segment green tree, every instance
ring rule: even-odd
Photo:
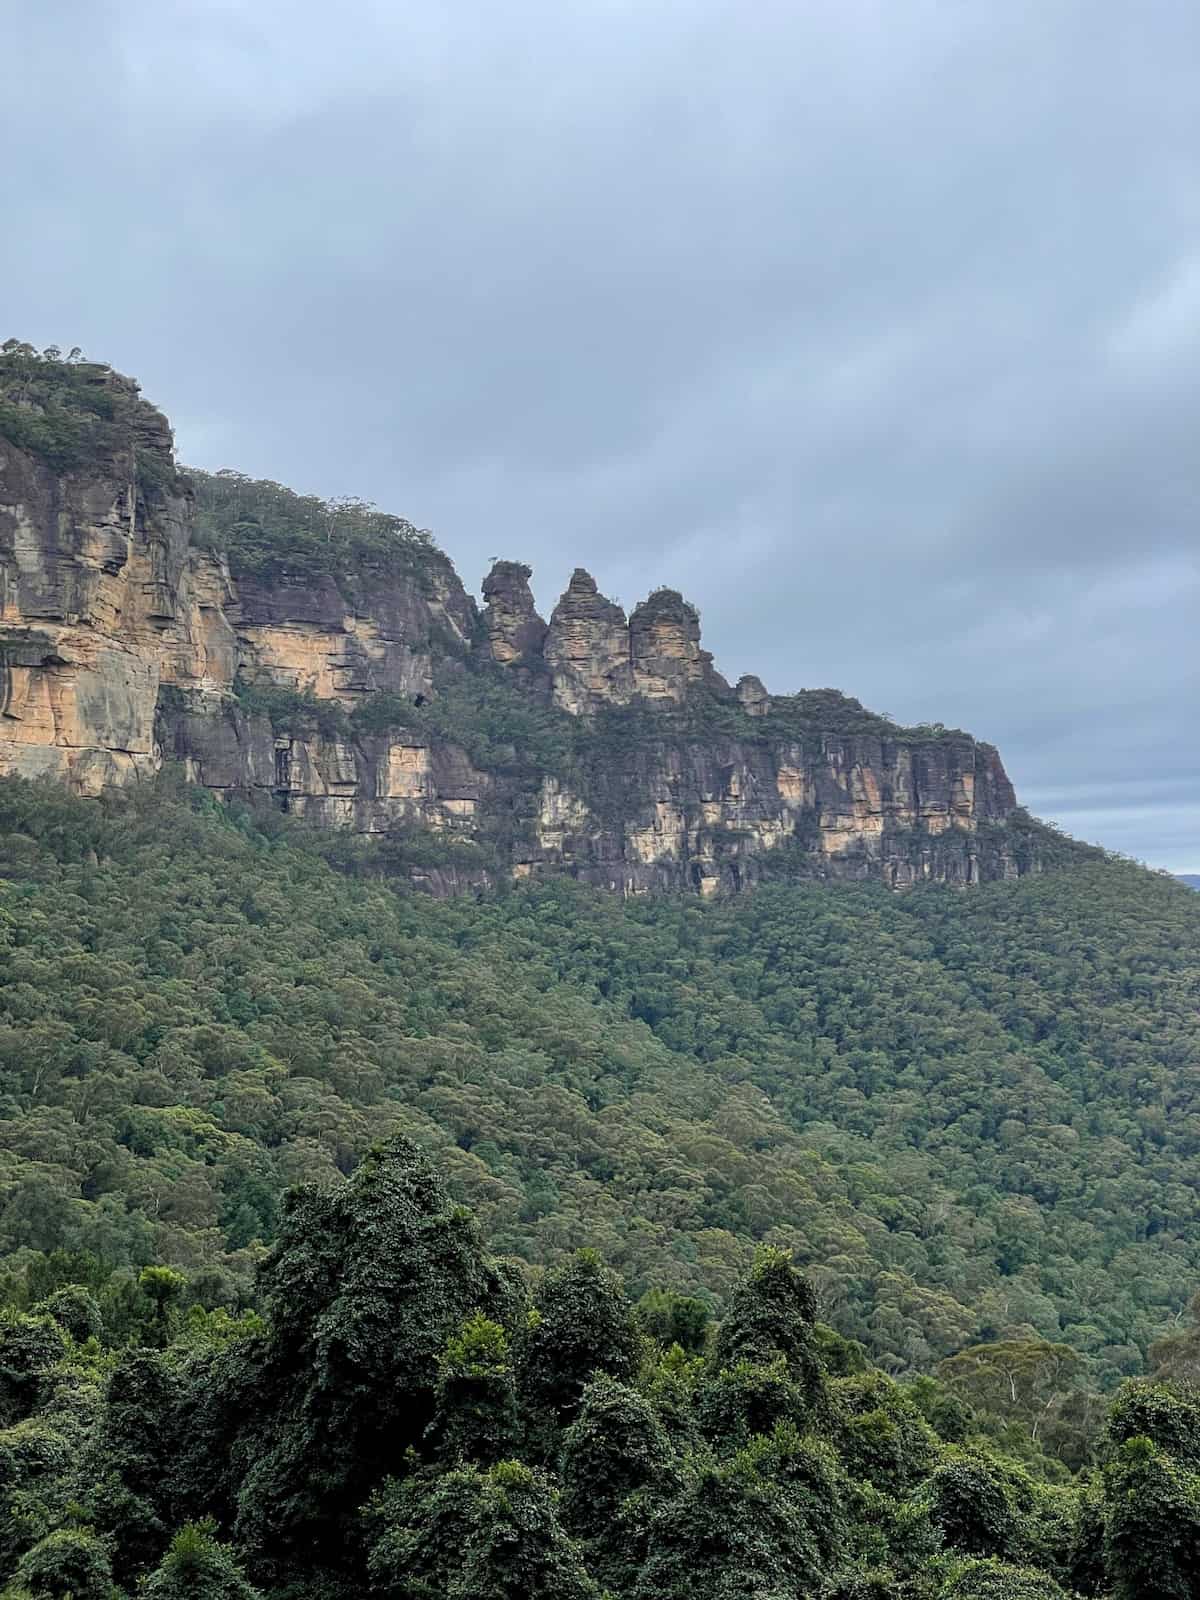
[[[1115,1600],[1191,1600],[1200,1584],[1200,1474],[1180,1463],[1146,1437],[1128,1438],[1105,1469],[1106,1528],[1104,1545],[1106,1570]]]
[[[938,1376],[974,1406],[1000,1416],[1012,1416],[1028,1426],[1034,1441],[1067,1397],[1084,1364],[1081,1354],[1064,1344],[1035,1339],[1012,1339],[973,1346],[940,1363]]]
[[[993,1559],[968,1563],[940,1593],[944,1600],[1067,1600],[1067,1594],[1056,1581],[1045,1573],[1030,1568],[1010,1565]]]
[[[584,1568],[579,1554],[558,1524],[554,1507],[554,1495],[546,1478],[520,1462],[500,1462],[486,1475],[478,1505],[475,1528],[465,1550],[461,1571],[448,1593],[456,1600],[598,1600],[598,1590]]]
[[[502,1311],[509,1302],[508,1284],[484,1254],[472,1217],[451,1202],[426,1158],[411,1141],[399,1137],[364,1160],[349,1183],[329,1192],[310,1187],[293,1194],[285,1207],[279,1240],[263,1268],[260,1284],[271,1327],[256,1380],[253,1417],[244,1434],[248,1468],[238,1493],[237,1530],[265,1574],[288,1560],[309,1559],[340,1569],[352,1547],[347,1522],[375,1485],[402,1467],[406,1450],[419,1443],[434,1415],[441,1357],[448,1339],[476,1312]]]
[[[371,1533],[368,1567],[374,1590],[388,1600],[527,1600],[594,1600],[598,1592],[556,1519],[552,1490],[543,1475],[518,1462],[504,1461],[487,1470],[460,1468],[441,1474],[425,1472],[387,1486],[372,1504],[367,1518]]]
[[[816,1294],[810,1281],[797,1271],[788,1252],[764,1245],[757,1252],[750,1273],[732,1296],[728,1309],[718,1329],[712,1352],[712,1363],[718,1369],[746,1362],[767,1368],[781,1356],[792,1379],[800,1385],[809,1406],[815,1404],[822,1391],[823,1379],[815,1331]]]
[[[98,1531],[111,1545],[115,1578],[124,1587],[158,1561],[174,1520],[173,1467],[177,1445],[175,1421],[179,1383],[167,1358],[155,1350],[135,1349],[124,1352],[109,1376],[97,1424],[84,1463],[89,1511]]]
[[[652,1405],[640,1391],[601,1374],[586,1386],[576,1419],[564,1433],[561,1455],[562,1519],[570,1534],[583,1541],[589,1568],[604,1586],[620,1594],[628,1587],[645,1557],[650,1516],[662,1500],[678,1490],[680,1478],[670,1441]]]
[[[258,1593],[246,1578],[233,1551],[217,1541],[213,1524],[190,1524],[184,1526],[174,1537],[163,1559],[138,1592],[148,1600],[257,1600]]]
[[[959,1450],[949,1455],[932,1473],[926,1487],[931,1519],[949,1545],[964,1553],[1005,1559],[1020,1552],[1022,1532],[1018,1510],[1004,1474],[988,1456]]]
[[[180,1301],[187,1286],[187,1280],[182,1274],[164,1266],[149,1266],[142,1269],[138,1277],[138,1288],[153,1308],[145,1341],[161,1349],[169,1342],[173,1328],[173,1311]]]
[[[646,1334],[665,1347],[676,1344],[689,1353],[698,1353],[703,1350],[710,1321],[710,1311],[705,1302],[695,1297],[651,1287],[637,1302],[636,1313],[639,1325]]]
[[[1200,1292],[1188,1301],[1186,1322],[1180,1313],[1179,1324],[1151,1345],[1148,1352],[1148,1364],[1151,1377],[1159,1381],[1200,1382]]]
[[[114,1593],[113,1576],[105,1546],[95,1533],[85,1527],[65,1527],[54,1530],[36,1544],[21,1558],[16,1570],[17,1590],[24,1590],[36,1600],[109,1600]]]
[[[426,1439],[439,1458],[450,1465],[468,1461],[488,1466],[509,1456],[518,1444],[521,1431],[509,1344],[503,1326],[477,1313],[450,1339],[440,1361],[434,1414]]]
[[[695,1461],[681,1492],[662,1506],[650,1524],[647,1556],[632,1592],[633,1600],[757,1600],[820,1591],[833,1566],[845,1531],[837,1466],[827,1448],[801,1439],[795,1430],[784,1427],[770,1439],[759,1439],[725,1464],[702,1458]]]
[[[767,1365],[739,1359],[733,1366],[707,1372],[699,1386],[696,1397],[696,1420],[702,1433],[722,1452],[736,1451],[746,1445],[756,1435],[770,1434],[779,1423],[787,1422],[804,1429],[811,1417],[811,1393],[791,1376],[785,1359],[780,1355]]]
[[[63,1286],[38,1304],[34,1311],[50,1317],[77,1343],[83,1343],[90,1338],[99,1338],[103,1332],[103,1316],[95,1295],[84,1285],[75,1283]]]
[[[0,1308],[0,1426],[7,1426],[31,1414],[41,1403],[46,1393],[51,1373],[64,1354],[65,1344],[61,1330],[48,1315],[28,1316]]]
[[[1180,1385],[1135,1381],[1123,1385],[1109,1409],[1106,1427],[1107,1437],[1111,1444],[1118,1447],[1133,1439],[1146,1438],[1189,1467],[1200,1470],[1200,1392],[1187,1383]]]
[[[905,1497],[930,1473],[940,1454],[940,1444],[932,1429],[901,1387],[877,1372],[835,1381],[832,1387],[835,1417],[834,1439],[849,1474],[892,1496]]]
[[[564,1426],[574,1419],[587,1383],[599,1372],[626,1382],[636,1371],[642,1346],[631,1308],[618,1278],[592,1250],[579,1250],[568,1262],[548,1272],[538,1289],[519,1344],[519,1392],[543,1428],[543,1448],[550,1448],[545,1430]]]

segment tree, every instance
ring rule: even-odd
[[[849,1474],[892,1496],[905,1497],[928,1475],[940,1455],[940,1444],[932,1429],[902,1388],[877,1372],[836,1381],[832,1387],[835,1411],[839,1419],[834,1438]]]
[[[454,1600],[598,1600],[598,1589],[585,1570],[580,1556],[557,1522],[553,1494],[546,1479],[539,1473],[518,1462],[501,1462],[490,1470],[482,1486],[474,1531],[465,1549],[461,1571],[449,1592]]]
[[[31,1414],[39,1405],[45,1394],[51,1373],[64,1354],[65,1342],[61,1330],[51,1318],[45,1315],[29,1316],[0,1308],[0,1426],[8,1426]]]
[[[665,1347],[676,1344],[689,1353],[698,1353],[703,1350],[710,1319],[710,1311],[705,1302],[693,1296],[653,1288],[646,1291],[637,1303],[636,1312],[638,1323],[645,1333]]]
[[[103,1333],[103,1319],[101,1309],[93,1293],[81,1284],[69,1284],[57,1290],[35,1308],[37,1312],[50,1317],[79,1345],[90,1338],[97,1338]]]
[[[24,1555],[17,1565],[16,1584],[36,1600],[109,1600],[114,1594],[113,1577],[106,1548],[93,1531],[82,1527],[64,1527],[51,1532]]]
[[[180,1300],[188,1282],[184,1275],[164,1266],[149,1266],[142,1269],[138,1277],[138,1287],[153,1308],[146,1342],[162,1349],[169,1342],[172,1330],[172,1311]]]
[[[434,1415],[440,1360],[449,1338],[474,1314],[503,1313],[512,1301],[508,1281],[485,1256],[470,1214],[450,1203],[442,1182],[413,1142],[400,1137],[370,1154],[347,1184],[330,1192],[311,1187],[293,1193],[285,1204],[280,1236],[261,1273],[261,1287],[271,1326],[255,1381],[254,1414],[244,1434],[248,1468],[238,1493],[237,1531],[266,1576],[293,1559],[341,1568],[353,1548],[346,1530],[356,1509],[383,1478],[402,1469],[406,1450],[419,1444]]]
[[[828,1449],[801,1439],[795,1430],[784,1427],[770,1439],[759,1439],[725,1464],[698,1458],[680,1493],[665,1503],[652,1519],[648,1533],[648,1553],[632,1592],[633,1600],[772,1600],[820,1591],[832,1567],[845,1531],[836,1463]]]
[[[941,1593],[944,1600],[1068,1600],[1066,1593],[1056,1581],[1045,1573],[1031,1568],[1014,1566],[993,1559],[968,1563]]]
[[[553,1429],[569,1424],[577,1412],[586,1385],[597,1372],[624,1381],[635,1375],[642,1344],[621,1283],[592,1250],[580,1250],[567,1262],[547,1273],[537,1292],[519,1344],[519,1392],[542,1426],[542,1449],[550,1449]]]
[[[421,1473],[387,1486],[371,1505],[367,1520],[372,1534],[367,1566],[376,1592],[390,1600],[570,1600],[596,1600],[597,1591],[556,1518],[550,1485],[541,1474],[518,1462],[505,1461],[484,1472],[476,1468],[460,1468],[444,1473]]]
[[[434,1416],[427,1433],[427,1442],[441,1460],[451,1465],[469,1461],[488,1466],[512,1454],[521,1432],[508,1339],[502,1325],[476,1313],[448,1343],[440,1362]]]
[[[1003,1474],[985,1455],[960,1451],[955,1451],[932,1472],[925,1491],[932,1521],[940,1529],[947,1544],[966,1554],[1006,1558],[1019,1551],[1021,1533],[1018,1512]]]
[[[1133,1439],[1145,1438],[1189,1467],[1200,1470],[1200,1392],[1188,1384],[1167,1384],[1133,1380],[1121,1387],[1109,1410],[1106,1428],[1109,1443],[1118,1447]]]
[[[1127,1439],[1105,1470],[1105,1565],[1115,1600],[1191,1600],[1200,1584],[1200,1475],[1172,1457],[1146,1437]]]
[[[810,1417],[810,1398],[805,1389],[792,1378],[782,1355],[766,1365],[740,1359],[733,1366],[706,1373],[697,1391],[695,1416],[702,1433],[722,1452],[733,1452],[748,1444],[754,1436],[770,1434],[777,1425],[786,1421],[803,1429]]]
[[[165,1356],[154,1350],[136,1349],[124,1352],[108,1379],[98,1422],[84,1465],[90,1514],[99,1532],[111,1542],[115,1579],[125,1587],[157,1561],[165,1545],[174,1517],[175,1410],[179,1381]]]
[[[1066,1398],[1084,1363],[1080,1354],[1066,1345],[1037,1339],[1012,1339],[973,1346],[943,1361],[938,1368],[939,1377],[975,1406],[1002,1416],[1009,1415],[1027,1425],[1034,1441]]]
[[[631,1584],[645,1555],[649,1520],[663,1499],[678,1490],[681,1480],[668,1437],[650,1402],[639,1391],[602,1374],[586,1386],[578,1414],[563,1436],[561,1462],[563,1522],[571,1534],[583,1541],[589,1566],[603,1585],[620,1594]]]
[[[138,1593],[147,1600],[258,1600],[258,1593],[246,1578],[233,1552],[214,1538],[214,1524],[186,1524],[174,1537],[165,1556]]]
[[[767,1369],[781,1357],[806,1406],[814,1407],[823,1392],[823,1375],[814,1327],[816,1297],[810,1281],[794,1268],[789,1252],[763,1245],[757,1252],[749,1274],[735,1292],[714,1341],[710,1364],[718,1370],[746,1362]]]
[[[476,1466],[462,1466],[446,1471],[423,1470],[384,1484],[369,1503],[364,1519],[367,1533],[367,1568],[372,1591],[388,1600],[431,1600],[448,1595],[459,1573],[463,1554],[477,1524],[483,1477]]]
[[[1192,1296],[1187,1307],[1187,1322],[1153,1343],[1148,1350],[1148,1364],[1151,1378],[1158,1381],[1181,1381],[1195,1383],[1200,1381],[1200,1291]],[[1177,1323],[1184,1322],[1182,1311],[1177,1319]]]

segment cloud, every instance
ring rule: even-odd
[[[1193,369],[1200,354],[1200,253],[1182,261],[1173,269],[1165,282],[1140,299],[1112,333],[1109,348],[1118,360],[1134,368],[1147,366],[1152,372],[1165,364],[1189,364]]]
[[[1129,852],[1187,868],[1200,859],[1195,812],[1177,787],[1134,799],[1130,781],[1200,777],[1185,734],[1200,688],[1195,633],[1200,386],[1199,13],[1184,0],[1098,8],[1075,0],[1003,8],[876,0],[688,0],[463,0],[463,4],[220,0],[66,0],[5,20],[13,73],[0,112],[7,136],[0,282],[12,332],[113,359],[173,415],[183,455],[325,491],[365,494],[433,529],[473,587],[493,552],[530,559],[546,607],[579,562],[627,604],[667,581],[701,605],[707,642],[728,674],[754,670],[779,689],[833,682],[897,716],[959,723],[999,742],[1020,790],[1055,814],[1087,820]]]

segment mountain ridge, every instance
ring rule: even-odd
[[[415,875],[433,893],[558,871],[625,894],[685,888],[709,896],[776,874],[967,885],[1039,870],[1066,846],[1022,813],[995,748],[941,724],[904,729],[833,689],[774,696],[752,675],[730,686],[701,645],[698,613],[676,590],[658,589],[627,616],[580,567],[546,622],[537,613],[523,564],[499,560],[483,581],[481,610],[428,534],[358,501],[325,502],[231,472],[185,474],[176,467],[169,424],[128,379],[103,366],[66,361],[9,342],[0,357],[0,773],[54,777],[89,795],[145,780],[168,759],[180,763],[189,779],[224,796],[254,796],[317,825],[384,837],[418,830],[427,862]]]

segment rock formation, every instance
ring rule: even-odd
[[[475,608],[446,558],[430,546],[407,564],[315,572],[301,562],[248,571],[196,538],[192,486],[174,468],[169,426],[127,380],[103,367],[70,369],[67,410],[57,406],[52,363],[16,382],[0,357],[0,774],[56,778],[92,795],[148,777],[171,759],[195,782],[226,796],[258,796],[317,825],[407,837],[417,827],[445,846],[445,864],[413,869],[432,887],[561,871],[628,893],[685,887],[706,894],[739,887],[776,868],[799,874],[879,879],[896,887],[927,879],[964,884],[1038,867],[1038,855],[996,751],[964,734],[895,728],[832,690],[773,697],[754,676],[730,688],[701,647],[699,614],[674,590],[659,589],[627,616],[578,568],[547,624],[537,615],[526,566],[498,561],[483,583],[484,609]],[[61,419],[105,417],[79,440]]]
[[[587,716],[606,704],[627,704],[632,694],[633,676],[631,667],[629,629],[623,608],[599,594],[595,579],[582,568],[576,568],[566,590],[552,613],[543,653],[550,670],[554,703],[574,716]]]
[[[518,664],[528,657],[541,655],[548,630],[547,625],[537,613],[529,582],[532,572],[526,565],[510,561],[497,561],[482,584],[484,602],[483,629],[492,659],[503,667]]]

